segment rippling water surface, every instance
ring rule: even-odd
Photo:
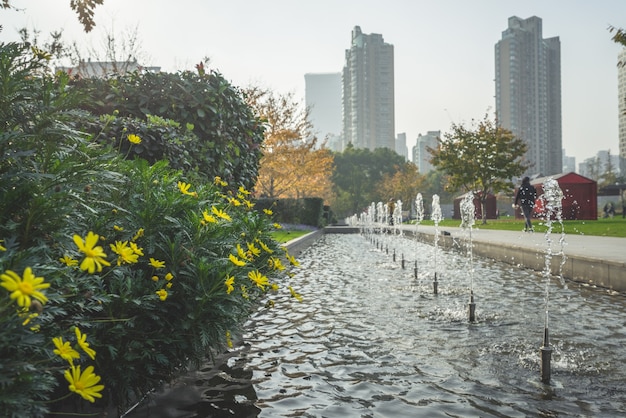
[[[434,247],[396,236],[380,237],[380,246],[360,234],[347,235],[326,235],[299,257],[301,266],[289,283],[304,299],[300,303],[285,291],[273,296],[277,307],[257,310],[247,325],[242,348],[235,350],[220,370],[199,371],[193,378],[197,399],[190,399],[191,405],[179,407],[180,415],[161,415],[200,417],[538,417],[613,417],[626,415],[626,394],[622,387],[626,378],[626,297],[572,283],[562,284],[560,279],[475,257],[471,265],[461,252],[434,254]],[[543,340],[546,282],[550,288],[549,309],[552,355],[551,384],[541,383],[539,350]],[[476,301],[476,323],[468,322],[468,305],[471,277]],[[433,293],[433,272],[437,270],[438,294]],[[413,267],[417,260],[418,278]],[[406,269],[400,266],[404,255]]]

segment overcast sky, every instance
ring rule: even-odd
[[[419,134],[434,130],[449,131],[452,122],[468,124],[495,112],[494,46],[506,28],[510,15],[525,18],[538,15],[543,21],[543,38],[559,36],[561,43],[563,144],[567,155],[576,156],[577,164],[603,150],[610,149],[612,154],[618,155],[617,56],[622,47],[610,40],[609,25],[626,29],[626,0],[385,0],[318,0],[312,1],[290,0],[107,0],[95,9],[96,30],[89,34],[84,33],[69,5],[70,0],[11,0],[21,11],[0,11],[1,41],[19,40],[17,28],[40,29],[42,40],[52,30],[63,29],[66,42],[75,41],[92,49],[100,49],[106,33],[116,33],[120,39],[136,28],[145,64],[158,66],[167,71],[191,69],[205,57],[211,58],[211,65],[237,86],[259,85],[285,93],[293,92],[304,102],[304,73],[341,72],[354,25],[359,25],[364,33],[381,33],[386,42],[394,45],[395,63],[396,133],[406,132],[409,149]]]

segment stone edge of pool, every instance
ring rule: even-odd
[[[600,287],[619,292],[626,292],[626,263],[622,263],[594,258],[566,254],[566,261],[562,268],[562,274],[565,279],[584,284]],[[542,272],[545,268],[545,257],[538,257],[537,251],[532,249],[509,245],[499,242],[473,242],[473,251],[475,255]],[[287,242],[284,245],[291,255],[297,256],[323,235],[339,233],[343,234],[360,233],[360,228],[349,226],[328,226]],[[446,249],[458,249],[458,243],[453,235],[441,235],[437,244]],[[432,244],[432,233],[418,232],[404,230],[404,234],[413,236],[417,235],[417,239],[421,242]],[[553,262],[551,266],[552,274],[559,275],[559,262]]]

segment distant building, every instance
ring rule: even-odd
[[[626,47],[619,53],[618,60],[618,97],[619,137],[619,147],[620,167],[622,175],[626,175]]]
[[[336,151],[342,151],[343,148],[340,137],[342,129],[342,74],[338,72],[336,73],[309,73],[305,74],[305,101],[306,105],[309,110],[309,121],[313,126],[313,130],[320,143],[325,139],[328,139],[327,146]]]
[[[567,156],[564,149],[562,151],[563,158],[563,162],[562,166],[563,166],[562,172],[566,173],[571,172],[576,172],[576,158],[571,156]]]
[[[428,148],[436,149],[438,145],[438,140],[441,136],[441,131],[428,131],[425,135],[419,134],[417,140],[416,144],[413,148],[413,162],[418,168],[419,174],[426,174],[435,168],[430,162],[432,155],[429,153]]]
[[[105,78],[114,75],[123,75],[137,71],[142,72],[148,72],[155,73],[160,72],[161,67],[147,66],[140,65],[135,61],[118,62],[112,61],[80,61],[78,65],[74,67],[66,67],[62,66],[55,69],[58,71],[63,71],[74,77],[83,78]]]
[[[495,46],[496,117],[500,125],[509,130],[528,145],[527,158],[531,164],[528,173],[539,173],[544,176],[561,173],[562,169],[561,73],[560,62],[560,41],[558,37],[543,39],[542,34],[542,20],[534,16],[526,19],[511,16],[508,20],[508,28],[502,32],[502,38]]]
[[[381,34],[363,34],[359,26],[355,26],[352,32],[351,46],[345,53],[345,65],[343,69],[342,83],[343,87],[343,137],[346,144],[351,143],[357,148],[367,148],[371,150],[384,147],[394,150],[395,146],[394,73],[394,50],[393,45],[385,43]]]
[[[395,144],[395,152],[399,155],[404,157],[405,161],[409,160],[408,159],[408,149],[406,139],[406,133],[398,133],[396,137]]]
[[[613,173],[618,174],[620,160],[619,156],[611,154],[609,150],[602,150],[597,153],[595,157],[587,158],[581,163],[579,165],[578,173],[583,176],[587,177],[596,181],[600,180],[610,169]]]

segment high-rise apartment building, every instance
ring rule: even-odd
[[[351,47],[345,51],[345,65],[343,69],[343,137],[346,144],[351,143],[357,148],[367,148],[372,150],[383,147],[395,149],[394,73],[394,52],[393,45],[385,43],[381,34],[363,34],[357,25],[352,32]]]
[[[619,146],[620,168],[622,175],[626,175],[626,48],[619,53],[618,60],[618,97],[619,137]]]
[[[543,39],[542,34],[542,20],[535,16],[525,19],[513,16],[508,19],[508,27],[502,34],[502,38],[495,46],[496,116],[499,124],[527,143],[528,149],[526,156],[531,165],[527,174],[554,175],[562,172],[561,80],[560,57],[560,41],[558,37]]]
[[[429,162],[432,156],[428,150],[428,148],[436,149],[438,145],[438,140],[441,136],[441,131],[428,131],[425,135],[419,134],[417,139],[416,144],[413,148],[413,162],[418,168],[419,174],[426,174],[434,169],[434,166]]]
[[[320,143],[326,139],[328,147],[336,151],[342,151],[341,145],[338,140],[342,131],[342,74],[339,72],[335,73],[309,73],[305,74],[305,103],[309,111],[309,121],[313,126],[314,133],[318,138]]]
[[[395,152],[399,155],[404,157],[405,161],[409,160],[408,159],[408,149],[406,139],[406,133],[398,133],[395,140]]]

